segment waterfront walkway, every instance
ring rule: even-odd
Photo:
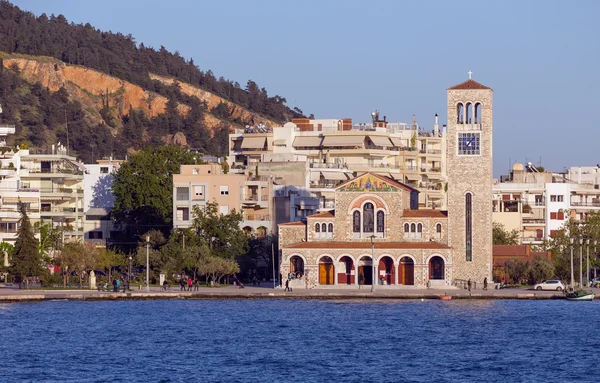
[[[333,288],[297,289],[292,292],[286,292],[283,288],[261,287],[248,287],[241,289],[231,286],[216,288],[201,287],[198,291],[181,291],[177,288],[166,292],[161,292],[159,287],[152,287],[150,291],[136,289],[124,293],[102,292],[95,290],[76,289],[70,290],[41,290],[37,289],[21,290],[8,286],[0,285],[0,302],[20,302],[64,299],[69,300],[145,300],[168,299],[312,299],[327,299],[336,300],[361,299],[439,299],[443,296],[447,295],[454,299],[563,299],[564,295],[560,292],[552,291],[538,291],[516,288],[511,288],[499,290],[488,290],[474,289],[470,292],[464,289],[450,288],[439,288],[433,289],[409,287],[399,288],[376,288],[375,292],[370,292],[370,286],[365,286],[361,289]],[[593,288],[595,295],[600,298],[600,289]]]

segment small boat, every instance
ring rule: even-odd
[[[570,292],[566,292],[566,296],[567,300],[576,301],[591,301],[594,299],[595,295],[594,293],[590,291],[580,290]]]
[[[452,300],[452,297],[449,295],[443,294],[445,295],[440,295],[439,298],[441,300],[447,301]]]

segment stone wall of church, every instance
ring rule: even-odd
[[[280,249],[286,246],[297,243],[302,242],[302,240],[306,238],[306,225],[280,225],[279,228],[278,241]]]

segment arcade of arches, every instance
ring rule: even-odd
[[[316,286],[349,286],[372,285],[374,276],[377,285],[384,286],[407,286],[422,285],[430,281],[434,283],[445,283],[452,266],[446,262],[444,256],[437,254],[424,255],[416,257],[409,254],[376,254],[377,265],[374,271],[371,255],[363,254],[356,256],[345,254],[338,256],[323,254],[317,257],[316,262],[312,264],[305,262],[305,256],[298,254],[293,254],[286,257],[281,269],[286,271],[287,279],[302,280],[301,285]]]

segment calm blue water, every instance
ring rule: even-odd
[[[600,371],[591,365],[600,364],[600,302],[534,301],[346,301],[254,300],[232,301],[172,300],[167,301],[93,302],[52,302],[0,305],[0,381],[107,381],[128,382],[139,381],[282,382],[450,382],[454,381],[551,382],[593,381]]]

